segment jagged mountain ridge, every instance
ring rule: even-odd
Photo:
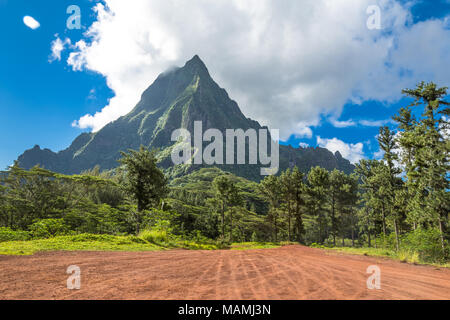
[[[215,128],[221,130],[239,128],[245,130],[252,128],[257,130],[261,128],[258,122],[245,117],[237,103],[230,98],[225,90],[212,79],[207,68],[200,58],[196,55],[181,68],[176,68],[161,74],[142,95],[140,101],[131,112],[94,133],[83,133],[74,140],[69,148],[56,153],[48,149],[42,149],[38,146],[26,151],[17,160],[21,167],[28,169],[38,164],[47,169],[61,173],[74,174],[98,166],[103,170],[117,168],[120,151],[130,149],[138,149],[140,145],[163,150],[173,145],[171,134],[175,129],[184,128],[193,133],[194,121],[202,121],[204,130]],[[294,148],[287,146],[280,146],[280,168],[284,169],[295,164],[303,171],[307,171],[310,167],[318,165],[330,170],[337,168],[347,173],[352,171],[353,167],[348,160],[343,159],[338,153],[334,154],[323,148]],[[229,166],[218,166],[223,169],[253,180],[259,180],[259,166],[243,165]],[[201,167],[193,165],[178,172],[174,176],[190,172]],[[173,172],[170,161],[162,161],[162,166]]]

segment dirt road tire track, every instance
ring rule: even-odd
[[[291,300],[308,299],[443,299],[450,300],[450,269],[427,266],[416,266],[380,258],[339,254],[300,246],[288,246],[275,249],[239,251],[189,251],[179,250],[159,252],[51,252],[41,253],[31,256],[0,256],[0,299],[151,299],[155,300],[176,299],[192,299],[223,300],[243,299],[247,300],[264,299],[287,299]],[[370,290],[366,288],[366,270],[369,265],[378,265],[381,269],[381,290]],[[81,269],[81,290],[67,290],[66,285],[67,275],[65,271],[69,265],[78,265]]]

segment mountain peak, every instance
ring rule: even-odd
[[[198,71],[200,70],[205,71],[207,72],[208,70],[206,66],[203,61],[202,61],[198,55],[195,55],[192,59],[186,62],[185,67],[186,68],[193,69]]]
[[[160,75],[151,86],[146,89],[139,102],[131,112],[106,126],[94,134],[84,133],[74,140],[69,148],[57,153],[38,147],[26,151],[18,159],[19,165],[27,170],[37,164],[52,171],[70,174],[76,174],[99,165],[102,171],[117,168],[117,161],[121,156],[120,151],[131,149],[139,149],[140,145],[161,150],[164,157],[159,164],[166,169],[170,175],[175,176],[194,169],[194,167],[183,168],[173,167],[170,157],[170,149],[175,145],[171,138],[173,131],[180,128],[187,129],[190,133],[194,133],[194,123],[201,120],[204,130],[212,128],[224,132],[228,129],[256,130],[263,129],[259,123],[248,118],[243,114],[235,101],[231,100],[226,91],[219,86],[212,78],[206,66],[199,56],[195,55],[181,68],[174,68]],[[320,165],[330,170],[336,168],[349,173],[354,169],[347,160],[342,159],[340,154],[335,155],[325,149],[296,149],[280,146],[280,167],[282,171],[294,163],[304,172],[315,166]],[[260,170],[258,166],[228,167],[228,170],[254,180],[260,180]]]

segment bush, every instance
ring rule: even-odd
[[[395,235],[396,234],[392,233],[388,235],[381,233],[380,235],[376,237],[375,242],[376,240],[377,247],[380,247],[384,249],[396,250],[396,244]]]
[[[118,209],[113,208],[105,204],[101,205],[90,203],[84,203],[84,204],[70,210],[64,217],[65,224],[69,226],[70,230],[73,230],[79,233],[107,234],[130,233],[136,229],[133,224],[131,210],[127,207],[125,207]]]
[[[65,224],[63,219],[43,219],[31,224],[30,229],[31,233],[34,238],[50,238],[55,236],[66,235],[69,233],[69,227]]]
[[[315,243],[312,243],[310,246],[310,247],[315,248],[325,249],[326,247],[323,245]]]
[[[406,262],[436,262],[438,263],[447,261],[450,255],[448,243],[446,246],[446,251],[442,250],[439,230],[434,228],[428,229],[419,228],[414,231],[404,234],[400,236],[400,249],[396,256],[401,260]],[[391,251],[396,251],[395,234],[392,233],[388,235],[380,235],[377,239],[377,245],[385,249],[389,249]]]
[[[436,229],[425,229],[419,228],[412,232],[405,234],[402,238],[401,246],[406,248],[417,253],[421,261],[428,262],[442,262],[446,260],[450,255],[448,243],[446,246],[446,251],[443,251],[441,245],[440,232]]]
[[[150,230],[146,229],[139,233],[138,237],[148,242],[157,244],[160,243],[165,243],[169,242],[169,236],[166,230],[159,230],[153,229],[155,230]]]
[[[25,241],[30,239],[31,237],[30,233],[26,231],[15,231],[9,228],[0,227],[0,242],[13,241]]]

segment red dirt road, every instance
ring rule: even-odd
[[[198,299],[219,300],[242,299],[246,300],[263,299],[288,299],[292,300],[307,299],[443,299],[450,300],[450,270],[424,266],[416,266],[379,258],[338,254],[300,246],[288,246],[275,249],[240,251],[189,251],[179,250],[159,252],[61,252],[41,253],[31,256],[0,256],[0,299],[151,299],[155,300],[174,299]],[[69,265],[78,265],[81,269],[81,290],[67,290],[66,283],[68,276],[65,271]],[[367,290],[366,281],[369,276],[366,271],[369,265],[378,265],[381,270],[381,290]]]

